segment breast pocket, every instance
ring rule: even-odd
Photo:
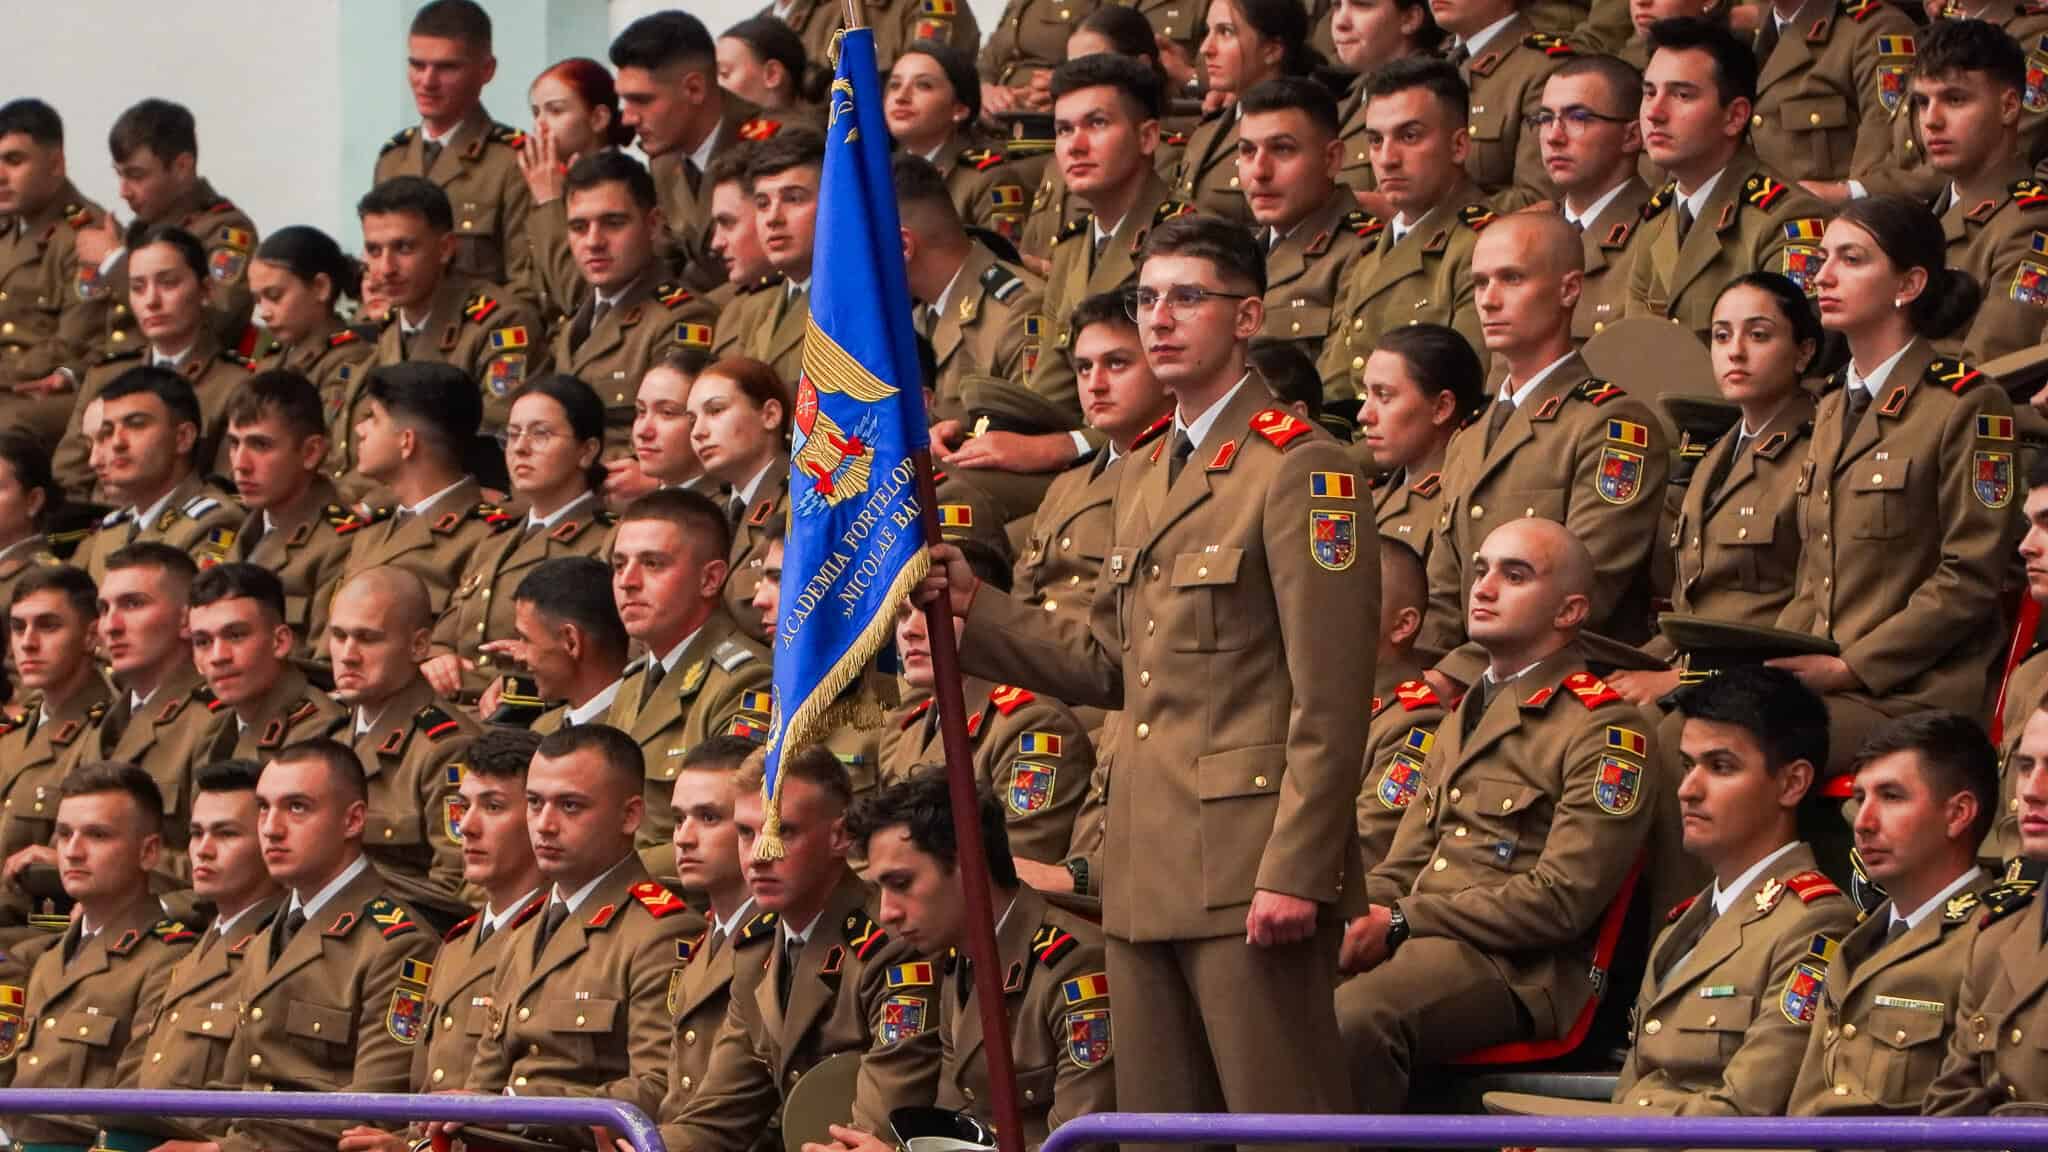
[[[1199,652],[1230,651],[1245,646],[1245,613],[1234,610],[1243,550],[1238,548],[1219,548],[1212,552],[1183,553],[1174,558],[1170,580],[1173,619],[1172,642],[1175,650]]]
[[[1558,488],[1534,488],[1505,493],[1490,511],[1494,512],[1500,523],[1515,519],[1540,518],[1562,523],[1565,519],[1568,504],[1566,491]]]
[[[499,236],[503,207],[497,196],[482,189],[467,190],[455,203],[456,213],[455,222],[461,261],[467,270],[497,282],[504,280],[503,252]]]
[[[1739,1050],[1755,1011],[1755,999],[1749,996],[1731,996],[1710,999],[1690,998],[1680,1003],[1671,1014],[1669,1042],[1673,1049],[1665,1063],[1673,1069],[1695,1073],[1720,1068]]]
[[[1521,872],[1534,865],[1547,837],[1548,821],[1540,815],[1550,806],[1548,794],[1518,780],[1477,778],[1459,784],[1447,796],[1455,809],[1450,834],[1453,841],[1464,841],[1479,863],[1505,872]]]
[[[53,1031],[60,1044],[61,1080],[74,1087],[83,1084],[90,1070],[95,1067],[110,1067],[120,1054],[115,1046],[119,1021],[111,1015],[74,1011],[58,1015]]]
[[[542,1027],[550,1034],[552,1042],[560,1047],[564,1057],[579,1066],[596,1067],[601,1053],[611,1046],[608,1044],[620,1003],[614,999],[571,1000],[551,1000],[544,1003],[539,1014]]]
[[[1707,532],[1709,543],[1719,560],[1720,575],[1745,592],[1764,592],[1764,577],[1768,567],[1766,563],[1775,534],[1775,521],[1768,517],[1741,514],[1739,506],[1712,522]]]
[[[302,1049],[311,1051],[323,1069],[348,1068],[352,1063],[354,1048],[353,1015],[344,1008],[302,1000],[292,1000],[287,1005],[285,1031]]]
[[[1111,590],[1114,596],[1121,648],[1128,650],[1132,637],[1131,618],[1135,597],[1132,587],[1141,553],[1136,548],[1112,548],[1104,571]]]
[[[1196,762],[1199,803],[1201,876],[1205,907],[1223,908],[1250,902],[1257,872],[1276,814],[1285,746],[1270,743],[1200,757]]]
[[[1909,530],[1910,507],[1908,486],[1910,461],[1889,459],[1880,461],[1863,460],[1854,464],[1845,486],[1849,494],[1846,511],[1847,527],[1851,536],[1860,539],[1894,539],[1906,535]]]
[[[1899,1008],[1873,1008],[1864,1030],[1871,1046],[1871,1064],[1864,1080],[1881,1104],[1898,1109],[1917,1108],[1940,1067],[1945,1051],[1946,1013]]]
[[[1781,108],[1780,128],[1795,140],[1804,141],[1815,173],[1838,174],[1845,172],[1851,156],[1855,118],[1847,100],[1834,93],[1788,100]]]
[[[1331,314],[1330,307],[1305,300],[1299,300],[1283,295],[1267,312],[1266,335],[1274,339],[1291,341],[1322,340],[1328,333]]]
[[[418,812],[378,812],[366,814],[364,828],[365,844],[392,847],[414,847],[423,843],[423,820]]]

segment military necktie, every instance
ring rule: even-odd
[[[572,325],[571,336],[571,350],[579,349],[589,337],[597,324],[610,309],[610,303],[594,298],[589,308],[582,311]]]
[[[1678,208],[1676,219],[1677,236],[1680,243],[1683,244],[1694,222],[1694,216],[1689,204],[1681,203]]]
[[[542,954],[551,938],[567,919],[569,912],[565,900],[553,899],[548,906],[538,933],[535,951],[536,956]]]
[[[1886,933],[1884,947],[1889,947],[1911,931],[1911,926],[1905,919],[1894,916],[1891,920]]]
[[[492,920],[487,917],[482,920],[479,926],[475,944],[477,949],[481,949],[495,933],[496,928]]]
[[[1490,680],[1483,676],[1470,690],[1461,706],[1460,721],[1461,743],[1469,740],[1481,721],[1495,691],[1495,687]]]
[[[270,952],[270,962],[275,964],[293,937],[306,923],[306,916],[302,908],[294,908],[282,922],[272,936]]]
[[[1471,56],[1470,49],[1461,41],[1447,54],[1447,59],[1450,64],[1459,70],[1461,76],[1466,76],[1469,80],[1468,67]]]
[[[1176,430],[1175,437],[1169,462],[1169,488],[1176,482],[1186,461],[1192,455],[1193,445],[1184,427]]]
[[[782,963],[778,972],[777,983],[778,1004],[786,1015],[793,988],[793,975],[803,947],[803,943],[785,933],[782,945]]]
[[[1500,398],[1492,405],[1487,424],[1484,442],[1485,451],[1490,451],[1515,409],[1514,403],[1506,398]]]
[[[423,174],[431,173],[436,164],[443,149],[443,144],[431,140],[423,141],[422,152],[422,170]]]
[[[1847,385],[1843,437],[1844,441],[1856,430],[1870,407],[1873,398],[1871,391],[1851,379]]]

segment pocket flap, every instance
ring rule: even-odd
[[[1512,782],[1480,781],[1466,791],[1472,798],[1472,810],[1477,814],[1492,814],[1509,815],[1527,811],[1546,795],[1542,790]]]
[[[107,1047],[112,1043],[117,1023],[116,1019],[110,1015],[74,1011],[65,1013],[57,1017],[56,1031],[60,1039],[97,1048]]]
[[[352,1017],[348,1011],[298,1000],[288,1002],[285,1026],[288,1035],[340,1044],[347,1044],[352,1042]]]
[[[1284,759],[1284,746],[1276,744],[1267,744],[1207,755],[1197,759],[1198,797],[1203,801],[1243,796],[1276,794],[1279,786]]]
[[[174,1027],[181,1033],[197,1037],[226,1041],[233,1037],[237,1020],[236,1013],[224,1007],[218,1010],[188,1008],[180,1011]]]
[[[1566,494],[1563,490],[1551,488],[1526,490],[1508,493],[1495,502],[1499,508],[1514,510],[1508,514],[1524,518],[1541,518],[1561,523],[1565,521],[1568,504]]]
[[[1507,124],[1507,110],[1498,108],[1489,109],[1479,108],[1473,110],[1469,123],[1469,137],[1475,140],[1499,140],[1504,138]]]
[[[1850,466],[1852,470],[1848,478],[1850,490],[1857,492],[1880,492],[1903,491],[1908,485],[1910,460],[1888,460],[1880,462],[1863,461]]]
[[[1695,994],[1681,1003],[1672,1015],[1672,1025],[1683,1030],[1716,1033],[1740,1033],[1746,1030],[1753,1018],[1755,998],[1751,996],[1734,996],[1703,998]]]
[[[1213,552],[1184,553],[1175,557],[1171,586],[1176,587],[1228,585],[1236,583],[1243,552],[1242,548],[1220,548]]]
[[[1774,517],[1764,516],[1747,517],[1739,516],[1725,516],[1712,521],[1709,530],[1709,537],[1717,546],[1738,547],[1757,547],[1772,544],[1775,533],[1776,521]]]
[[[1929,1043],[1940,1042],[1944,1036],[1947,1013],[1895,1007],[1877,1007],[1872,1010],[1864,1031],[1878,1044],[1898,1050]]]
[[[544,1027],[552,1031],[570,1033],[603,1033],[611,1031],[619,1002],[614,999],[593,999],[586,1000],[552,1000],[543,1005],[540,1015]]]
[[[409,845],[418,843],[422,837],[422,821],[419,813],[370,813],[365,815],[364,830],[365,843],[371,845]]]
[[[1845,128],[1852,124],[1852,116],[1847,102],[1835,96],[1821,96],[1787,101],[1782,108],[1782,126],[1789,131],[1802,132],[1817,129]]]

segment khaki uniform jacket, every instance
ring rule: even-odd
[[[1618,194],[1583,228],[1582,245],[1585,267],[1582,293],[1573,317],[1573,339],[1581,344],[1627,313],[1629,282],[1638,245],[1632,245],[1642,221],[1642,210],[1652,191],[1638,177],[1631,177]]]
[[[1444,324],[1457,330],[1476,349],[1484,349],[1470,278],[1470,261],[1478,234],[1493,217],[1473,186],[1462,183],[1414,224],[1396,243],[1390,222],[1368,216],[1357,234],[1368,243],[1353,265],[1332,309],[1330,332],[1317,363],[1327,401],[1356,399],[1365,360],[1382,332],[1393,327],[1422,322]]]
[[[1559,37],[1538,33],[1526,17],[1518,16],[1488,41],[1484,52],[1473,57],[1463,68],[1470,90],[1470,147],[1465,165],[1468,176],[1502,210],[1511,210],[1557,197],[1541,158],[1539,134],[1525,128],[1523,118],[1541,109],[1542,91],[1551,73],[1575,51]]]
[[[477,667],[463,672],[464,691],[480,694],[500,670],[493,655],[478,650],[486,642],[517,638],[514,623],[514,594],[522,579],[544,561],[571,556],[606,560],[616,519],[602,508],[601,497],[590,495],[563,510],[567,514],[547,531],[527,532],[524,514],[515,520],[516,527],[483,538],[464,570],[464,575],[434,627],[433,644],[436,652],[454,652]]]
[[[2004,721],[2000,745],[2000,804],[1993,829],[1980,847],[1979,859],[1989,861],[2002,861],[2019,856],[2017,780],[2011,769],[2011,759],[2024,729],[2026,718],[2048,701],[2048,653],[2038,648],[2013,671],[2005,686]]]
[[[916,39],[933,39],[950,45],[972,59],[980,43],[980,28],[969,5],[948,0],[868,0],[863,23],[874,31],[875,55],[881,75],[886,76],[896,58]],[[804,42],[807,59],[829,69],[837,65],[836,35],[844,28],[844,6],[824,0],[798,0],[784,19]],[[760,16],[776,16],[773,4],[756,14]]]
[[[648,685],[651,657],[642,657],[623,672],[624,683],[610,711],[611,723],[631,735],[642,748],[646,769],[646,810],[638,840],[643,848],[667,846],[672,830],[671,796],[676,772],[687,751],[709,736],[724,734],[764,736],[769,726],[771,670],[767,651],[742,634],[728,615],[714,609],[655,685]]]
[[[1672,610],[1737,623],[1771,628],[1792,595],[1801,551],[1796,489],[1812,440],[1814,403],[1801,391],[1733,458],[1740,428],[1733,428],[1710,448],[1694,470],[1695,482],[1686,488],[1670,542],[1676,559],[1676,577],[1672,590]],[[1660,657],[1670,659],[1677,651],[1659,634],[1645,647]],[[1711,491],[1708,483],[1725,470],[1725,478]]]
[[[127,1061],[135,1065],[134,1076],[120,1086],[147,1089],[203,1090],[222,1082],[227,1074],[227,1053],[239,1024],[240,992],[238,981],[250,943],[265,941],[265,931],[276,914],[278,902],[274,898],[247,910],[225,939],[214,925],[200,930],[189,951],[170,968],[158,1008],[129,1042]]]
[[[759,290],[743,297],[721,315],[720,324],[739,322],[738,341],[731,351],[769,364],[784,381],[799,380],[802,375],[802,357],[809,317],[808,287],[794,288],[784,281],[771,290]]]
[[[787,933],[778,926],[759,966],[736,961],[726,1018],[721,1024],[703,1081],[679,1117],[664,1123],[664,1140],[674,1131],[678,1147],[700,1152],[746,1152],[778,1114],[789,1091],[802,1076],[830,1056],[852,1051],[864,1054],[852,1110],[852,1123],[870,1132],[886,1132],[891,1109],[935,1100],[942,1052],[934,966],[882,930],[872,918],[870,890],[849,870],[841,878],[785,977]],[[777,993],[785,978],[790,989],[786,1010]]]
[[[288,664],[279,678],[254,709],[258,718],[240,730],[231,711],[223,708],[215,756],[268,761],[278,750],[294,744],[325,737],[339,738],[351,719],[348,713],[328,695],[313,687],[297,667]]]
[[[776,307],[775,299],[766,295],[764,289],[781,288],[785,280],[777,273],[771,273],[750,284],[740,285],[727,282],[712,297],[720,303],[711,354],[714,360],[729,356],[746,355],[744,340],[753,330],[752,325],[764,314],[761,310]]]
[[[106,298],[90,291],[76,255],[76,231],[99,224],[105,209],[84,196],[67,180],[38,212],[9,220],[0,231],[0,384],[39,379],[61,368],[69,370],[75,380],[82,380],[106,329]]]
[[[1783,273],[1812,294],[1812,280],[1819,266],[1819,238],[1824,224],[1825,206],[1745,151],[1739,151],[1719,176],[1698,218],[1681,243],[1678,233],[1678,205],[1675,185],[1667,183],[1643,206],[1643,221],[1632,244],[1636,250],[1630,275],[1628,313],[1667,317],[1705,342],[1717,293],[1732,279],[1757,270]]]
[[[164,846],[170,857],[163,865],[181,876],[188,874],[189,816],[196,770],[209,762],[222,725],[232,721],[189,660],[180,662],[141,711],[133,711],[131,695],[125,690],[114,692],[105,720],[82,735],[78,756],[79,760],[110,759],[138,765],[156,781],[164,802]]]
[[[351,551],[343,578],[370,567],[393,565],[414,573],[426,584],[435,618],[448,611],[454,592],[487,541],[518,527],[520,520],[498,506],[482,503],[482,489],[473,477],[465,480],[417,515],[397,516],[394,509],[382,506],[336,529],[351,539]]]
[[[2009,1102],[2038,1103],[2048,1096],[2048,1065],[2039,1054],[2038,1040],[2048,1026],[2042,994],[2048,979],[2048,933],[2043,930],[2044,903],[2029,883],[1996,885],[1981,896],[1987,911],[1978,919],[1978,934],[1969,946],[1951,1032],[1940,1072],[1926,1095],[1921,1111],[1927,1115],[1992,1115]]]
[[[1339,180],[1356,191],[1373,191],[1377,186],[1366,135],[1366,115],[1369,102],[1364,77],[1353,79],[1350,90],[1340,99],[1339,110],[1341,124],[1340,141],[1342,147]]]
[[[691,943],[689,959],[680,977],[671,986],[670,1005],[674,1019],[667,1077],[667,1093],[655,1118],[665,1126],[678,1119],[706,1076],[720,1028],[728,1014],[733,984],[742,967],[752,972],[764,967],[769,959],[762,946],[778,938],[779,917],[773,912],[757,911],[740,923],[734,937],[714,939],[716,932],[708,931]]]
[[[226,1059],[226,1081],[209,1087],[249,1091],[402,1092],[409,1089],[412,1051],[426,1025],[425,999],[437,940],[418,925],[409,909],[389,897],[389,889],[374,867],[367,867],[304,923],[272,960],[271,952],[288,920],[289,895],[270,925],[242,947],[238,1025]],[[253,1147],[280,1152],[329,1152],[346,1123],[335,1121],[270,1121],[247,1119],[232,1122],[223,1148],[242,1152]]]
[[[239,347],[253,310],[253,296],[246,279],[246,267],[261,239],[251,218],[202,178],[151,224],[174,223],[198,239],[208,254],[207,330],[222,347]],[[106,272],[95,279],[87,291],[106,308],[106,327],[97,346],[102,354],[142,345],[143,341],[128,305],[127,254],[121,253]]]
[[[77,750],[89,735],[102,726],[114,693],[103,678],[92,674],[73,698],[49,706],[49,716],[44,717],[45,698],[36,692],[20,703],[20,720],[0,727],[0,855],[9,856],[28,846],[51,844],[62,776],[76,760]],[[0,908],[8,912],[27,911],[28,898],[10,884],[0,899]]]
[[[1945,355],[1966,357],[1984,363],[2038,343],[2048,322],[2048,253],[2033,248],[2035,236],[2048,236],[2048,189],[2030,178],[2016,178],[2007,184],[2001,197],[1971,205],[1955,202],[1937,205],[1947,243],[1947,263],[1972,275],[1983,289],[1984,298],[1970,326],[1959,336],[1938,345]],[[1953,199],[1944,190],[1943,201]]]
[[[450,364],[476,380],[484,403],[483,428],[501,429],[509,416],[510,396],[523,382],[545,375],[551,363],[544,328],[532,306],[485,281],[450,274],[442,280],[417,331],[408,336],[394,306],[378,337],[375,366],[391,365],[414,359]]]
[[[1031,209],[1025,220],[1017,245],[1021,255],[1049,262],[1054,254],[1054,244],[1067,228],[1088,213],[1087,205],[1067,188],[1055,158],[1048,158],[1039,172],[1036,188],[1032,195]]]
[[[1901,166],[1904,157],[1893,151],[1897,118],[1910,117],[1910,77],[1914,61],[1914,22],[1901,8],[1872,0],[1807,0],[1761,61],[1749,138],[1762,164],[1794,181],[1860,179]],[[1768,21],[1758,40],[1769,35]]]
[[[1234,105],[1208,112],[1195,129],[1171,181],[1173,197],[1194,205],[1196,211],[1232,221],[1248,228],[1255,227],[1236,167],[1239,133],[1239,118]]]
[[[179,922],[164,919],[162,906],[147,892],[86,940],[76,919],[61,939],[37,958],[28,983],[23,1027],[31,1029],[15,1059],[13,1086],[24,1088],[115,1088],[133,1085],[141,1052],[131,1049],[131,1040],[155,1014],[171,978],[173,966],[191,947],[197,935]],[[10,1119],[9,1131],[17,1140],[76,1140],[78,1120]]]
[[[351,746],[366,772],[368,791],[362,850],[384,876],[390,891],[411,908],[452,924],[473,910],[464,896],[461,821],[466,809],[457,789],[473,742],[482,729],[468,711],[439,703],[433,687],[421,676],[383,703],[376,728],[357,736],[350,717]]]
[[[666,1068],[674,1015],[669,997],[684,968],[689,942],[704,928],[704,920],[665,887],[651,879],[636,855],[627,855],[543,944],[539,937],[546,910],[513,933],[500,958],[485,1025],[466,1083],[469,1090],[497,1094],[609,1097],[653,1112],[667,1090]]]
[[[231,398],[251,374],[251,363],[234,352],[225,350],[203,329],[196,344],[176,371],[190,383],[200,404],[202,427],[193,455],[202,471],[226,476],[224,453],[225,411]],[[87,404],[117,378],[150,362],[144,345],[135,345],[109,356],[88,372],[71,407],[73,415],[66,421],[64,434],[53,454],[52,466],[57,480],[68,493],[84,496],[95,490],[96,478],[90,467],[90,440],[78,424]]]
[[[1126,455],[1111,460],[1106,446],[1093,457],[1054,478],[1032,522],[1026,542],[1013,568],[1013,596],[1083,627],[1088,623],[1098,588],[1098,581],[1115,536],[1111,510]],[[1167,416],[1135,444],[1130,451],[1149,451],[1150,441],[1166,431],[1171,421]]]
[[[933,420],[965,420],[968,416],[961,391],[968,376],[991,376],[1022,383],[1030,379],[1037,365],[1041,343],[1044,282],[1022,267],[1003,262],[984,246],[976,243],[958,271],[945,312],[935,318],[929,334],[940,371],[930,415]]]
[[[1686,902],[1656,940],[1635,1006],[1633,1043],[1612,1100],[1624,1108],[1660,1114],[1766,1116],[1783,1115],[1809,1037],[1834,945],[1856,925],[1856,906],[1818,872],[1811,847],[1801,844],[1775,863],[1721,915],[1713,917],[1712,889]]]
[[[1061,702],[1018,688],[969,677],[962,684],[967,729],[978,785],[1001,800],[1012,855],[1053,864],[1068,854],[1075,817],[1085,796],[1095,760],[1086,727]],[[895,713],[881,735],[881,778],[892,783],[913,777],[921,766],[944,765],[945,755],[937,711],[930,696]]]
[[[520,927],[536,918],[546,905],[549,891],[544,885],[486,941],[478,942],[480,913],[458,922],[447,934],[434,960],[434,970],[426,992],[424,1041],[414,1047],[411,1069],[411,1088],[418,1093],[457,1090],[465,1083],[477,1049],[490,1023],[496,976]]]
[[[778,453],[758,484],[752,500],[733,527],[728,576],[721,591],[727,613],[743,635],[764,646],[768,639],[758,610],[752,606],[777,522],[787,516],[790,464],[787,456]],[[732,498],[706,493],[715,502],[726,503]]]
[[[1441,516],[1444,493],[1442,471],[1432,471],[1411,482],[1405,473],[1393,475],[1374,487],[1375,521],[1378,534],[1384,539],[1398,540],[1408,545],[1427,563],[1435,536],[1435,529]]]
[[[1449,936],[1487,955],[1529,1015],[1535,1038],[1558,1036],[1597,990],[1590,972],[1596,929],[1649,835],[1655,795],[1673,787],[1674,755],[1658,746],[1652,720],[1586,670],[1583,653],[1569,645],[1502,688],[1488,707],[1475,690],[1441,723],[1420,791],[1408,806],[1388,855],[1367,877],[1367,895],[1373,904],[1399,905],[1416,936]],[[1469,736],[1463,734],[1465,712],[1485,706]]]
[[[106,576],[106,559],[126,545],[148,541],[159,542],[192,554],[202,568],[233,559],[233,546],[247,512],[232,498],[196,475],[188,475],[176,485],[162,512],[149,524],[138,524],[126,509],[119,509],[103,518],[97,531],[81,542],[70,562],[101,582]]]
[[[1009,0],[996,24],[985,35],[977,61],[981,82],[1015,87],[1028,85],[1038,73],[1049,71],[1067,59],[1067,42],[1073,31],[1101,5],[1101,0]]]
[[[1249,376],[1216,410],[1212,429],[1170,485],[1164,438],[1121,470],[1112,519],[1118,527],[1087,630],[994,592],[975,598],[960,653],[966,673],[1016,682],[1074,704],[1125,710],[1117,764],[1120,780],[1110,793],[1105,853],[1105,931],[1121,940],[1153,941],[1241,937],[1254,890],[1265,889],[1327,904],[1334,915],[1356,909],[1361,869],[1351,825],[1367,724],[1356,686],[1372,682],[1379,587],[1374,539],[1358,523],[1370,508],[1340,494],[1365,490],[1346,449],[1318,430],[1272,407],[1260,381]]]
[[[1978,871],[1971,884],[1895,942],[1886,943],[1893,907],[1888,900],[1844,938],[1826,979],[1792,1096],[1784,1112],[1788,1115],[1918,1114],[1940,1069],[1957,1023],[1956,1004],[1969,953],[1984,915],[1980,894],[1991,886],[1993,878]]]
[[[62,563],[50,550],[52,541],[45,534],[37,533],[21,539],[0,549],[0,603],[11,603],[13,591],[22,578],[36,567],[57,565]],[[0,675],[6,675],[9,686],[19,684],[11,651],[0,654]],[[88,528],[83,535],[91,534]]]
[[[649,168],[656,184],[657,201],[663,207],[667,236],[659,246],[671,272],[682,276],[690,289],[707,292],[725,281],[724,265],[710,248],[710,189],[703,186],[702,175],[686,155],[673,152],[652,158]],[[784,122],[764,116],[759,108],[721,90],[721,118],[713,132],[709,157],[712,161],[743,142],[764,140],[778,134]],[[544,241],[567,251],[565,204],[534,217],[562,230],[561,239]],[[585,288],[579,275],[572,286],[579,305]],[[823,55],[807,51],[807,59],[823,62]]]
[[[430,166],[427,162],[424,135],[417,124],[392,136],[383,146],[375,166],[373,184],[404,176],[424,177],[446,191],[453,213],[458,246],[452,269],[458,278],[473,278],[507,287],[530,303],[538,299],[539,287],[528,236],[528,218],[534,207],[518,161],[525,137],[519,130],[497,123],[480,106],[447,140]]]
[[[958,132],[940,149],[934,163],[944,179],[963,224],[992,231],[1015,242],[1020,235],[1027,210],[1026,190],[1032,185],[1031,174],[1009,162],[1000,147],[983,147],[965,132]]]
[[[1313,361],[1320,355],[1332,328],[1334,304],[1359,257],[1370,245],[1360,233],[1368,220],[1348,186],[1335,185],[1326,200],[1267,251],[1266,315],[1262,339],[1292,343]],[[1270,233],[1259,228],[1254,233],[1263,242]]]
[[[2015,442],[2001,437],[2010,430],[2012,407],[2004,392],[1963,363],[1937,358],[1925,341],[1917,341],[1896,364],[1855,430],[1844,430],[1844,370],[1819,406],[1811,454],[1797,486],[1802,549],[1795,595],[1779,618],[1778,627],[1832,637],[1841,645],[1841,656],[1867,690],[1891,704],[1981,713],[1986,695],[1985,677],[2004,639],[1999,602],[2000,582],[2016,543],[2019,520],[2013,513]]]
[[[1378,865],[1387,855],[1407,808],[1425,788],[1428,757],[1448,708],[1421,676],[1412,659],[1378,665],[1371,701],[1371,717],[1363,762],[1363,781],[1356,800],[1357,828],[1361,852],[1368,870]]]
[[[1001,965],[1024,1148],[1037,1149],[1052,1130],[1071,1118],[1115,1110],[1112,1010],[1100,927],[1053,905],[1030,888],[1019,888],[996,938],[997,960]],[[985,1124],[995,1122],[984,1049],[986,1040],[971,962],[949,955],[936,999],[943,1050],[937,1106],[967,1111]]]
[[[1486,415],[1456,434],[1447,451],[1441,486],[1446,494],[1428,553],[1429,601],[1417,647],[1450,654],[1438,667],[1462,683],[1472,683],[1485,662],[1476,647],[1454,653],[1465,641],[1465,612],[1473,576],[1470,560],[1493,529],[1518,518],[1541,517],[1566,525],[1585,544],[1595,564],[1588,630],[1630,642],[1644,640],[1648,622],[1650,553],[1659,538],[1659,515],[1668,472],[1669,447],[1663,424],[1639,399],[1592,375],[1576,352],[1539,383],[1509,417],[1489,452],[1485,447]]]
[[[265,512],[252,509],[236,532],[235,559],[257,565],[273,572],[284,586],[286,619],[298,638],[293,657],[322,665],[329,663],[327,625],[330,605],[351,550],[351,538],[335,530],[352,519],[353,513],[342,504],[342,495],[324,475],[315,475],[304,494],[290,507],[273,511],[274,528],[264,532]]]
[[[593,323],[595,296],[587,293],[580,306],[555,329],[552,358],[556,370],[580,378],[598,394],[606,408],[606,448],[609,456],[629,449],[634,406],[641,377],[670,352],[682,347],[710,351],[719,311],[706,299],[675,283],[659,282],[652,268]],[[587,326],[588,334],[579,344],[573,340],[577,328]]]
[[[354,468],[354,423],[361,414],[357,409],[377,347],[378,329],[373,325],[344,326],[339,317],[330,316],[326,329],[293,346],[281,346],[254,362],[253,372],[283,369],[303,374],[319,388],[325,415],[328,452],[322,467],[329,479],[340,483]]]

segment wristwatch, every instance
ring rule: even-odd
[[[1410,925],[1404,913],[1397,904],[1391,909],[1386,938],[1387,954],[1390,958],[1410,936]]]
[[[1085,857],[1076,856],[1065,861],[1064,866],[1072,878],[1075,895],[1089,895],[1089,867]]]

